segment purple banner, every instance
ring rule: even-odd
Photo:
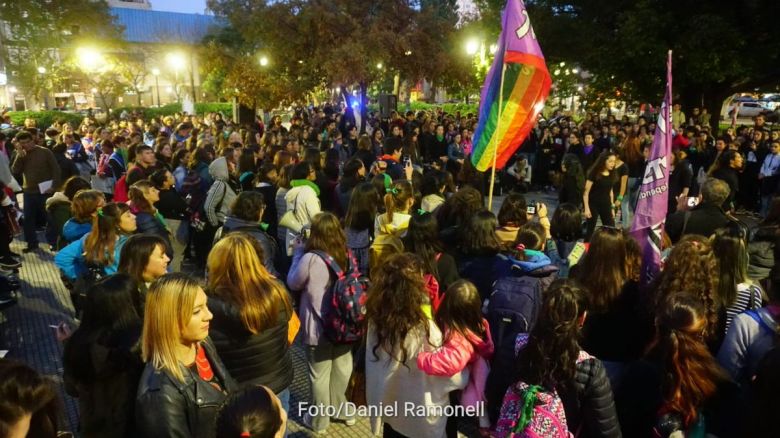
[[[639,190],[639,197],[630,233],[636,238],[643,250],[643,256],[641,278],[643,284],[648,284],[660,269],[662,233],[668,208],[669,167],[671,163],[672,130],[671,121],[672,97],[672,52],[669,50],[667,60],[667,81],[664,99],[661,106],[650,154],[646,167],[643,180]]]

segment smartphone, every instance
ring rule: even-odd
[[[687,200],[687,206],[692,208],[698,205],[699,203],[699,198],[697,197],[688,197]]]
[[[536,214],[536,206],[534,205],[529,205],[526,210],[527,214],[533,215]]]

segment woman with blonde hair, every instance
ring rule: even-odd
[[[289,408],[290,386],[294,375],[288,334],[291,326],[296,330],[297,322],[290,298],[284,286],[268,272],[262,262],[263,250],[258,241],[246,232],[236,232],[225,235],[212,249],[207,260],[209,305],[214,313],[212,339],[227,369],[240,384],[263,385],[271,389],[280,399],[285,410]]]
[[[214,425],[218,410],[228,393],[237,387],[225,368],[208,336],[212,315],[207,306],[207,295],[194,279],[184,274],[169,274],[155,281],[147,294],[141,342],[141,356],[146,365],[138,387],[135,412],[138,435],[148,437],[215,437]]]

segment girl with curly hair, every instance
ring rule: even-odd
[[[366,318],[368,323],[366,339],[366,393],[368,406],[404,406],[408,403],[428,408],[443,408],[449,404],[449,392],[464,388],[468,379],[461,371],[449,377],[429,376],[417,367],[417,357],[420,352],[432,352],[443,343],[442,333],[433,320],[430,303],[426,290],[421,263],[415,255],[403,253],[391,256],[374,272],[373,282],[368,293]],[[381,422],[384,422],[384,437],[414,436],[445,437],[446,415],[403,415],[397,413],[393,416],[371,418],[372,431],[377,434]]]
[[[664,269],[656,280],[655,289],[655,305],[657,309],[661,307],[669,295],[682,291],[697,297],[702,303],[704,310],[704,316],[707,322],[702,334],[710,346],[712,352],[717,352],[721,341],[716,336],[718,325],[719,302],[717,298],[719,283],[718,275],[712,275],[718,271],[719,267],[717,259],[713,253],[711,245],[706,237],[695,235],[687,235],[673,247],[668,257],[664,263]]]

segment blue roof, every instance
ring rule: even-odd
[[[219,26],[220,22],[215,16],[207,15],[125,8],[110,8],[111,14],[116,17],[116,22],[124,27],[123,37],[125,41],[135,43],[177,43],[198,44],[209,32],[212,27]]]

